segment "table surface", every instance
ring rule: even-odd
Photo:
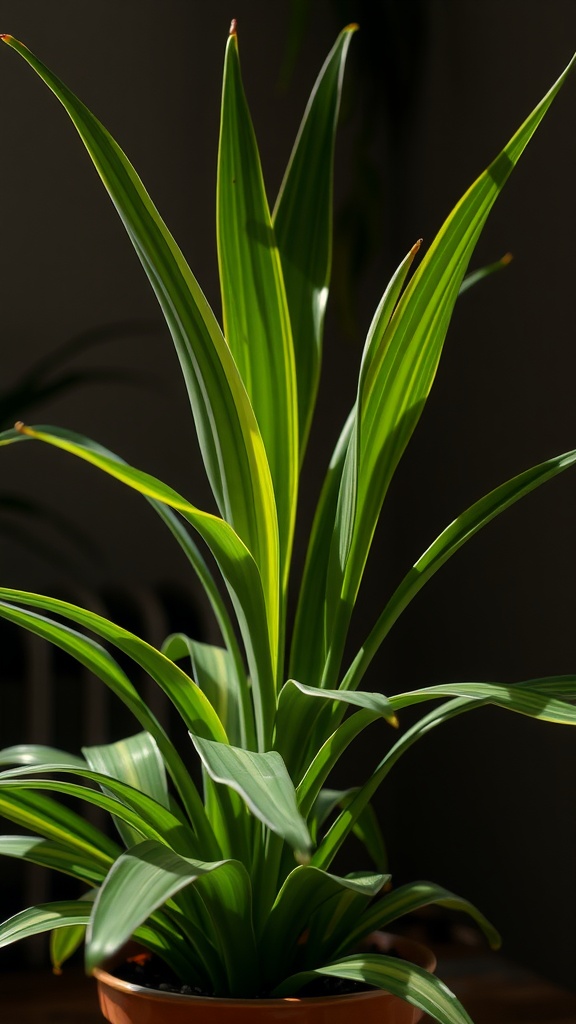
[[[468,957],[444,955],[440,951],[438,973],[449,985],[467,1009],[475,1024],[576,1024],[576,994],[562,989],[494,955],[472,955]],[[34,971],[0,976],[0,1024],[104,1024],[98,1008],[94,983],[75,969],[68,969],[58,978],[48,972]]]

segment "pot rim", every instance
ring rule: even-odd
[[[244,998],[209,996],[171,992],[139,985],[120,979],[104,968],[96,967],[92,973],[98,983],[138,998],[157,1001],[178,1003],[209,1004],[224,1003],[228,1006],[240,1006],[277,1007],[281,1004],[296,1003],[314,1006],[331,1005],[336,999],[339,1003],[345,1001],[367,1001],[377,998],[398,998],[384,989],[376,988],[364,991],[327,996]],[[426,946],[414,940],[391,934],[392,933],[377,933],[383,944],[398,947],[402,959],[410,960],[431,973],[435,970],[437,963],[434,953]]]

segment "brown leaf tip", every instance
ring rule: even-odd
[[[7,43],[11,41],[13,37],[11,35],[7,34],[0,34],[0,40]]]
[[[233,18],[231,22],[229,34],[231,36],[237,36],[237,32],[238,26],[237,19]]]
[[[513,258],[514,258],[512,253],[508,252],[501,258],[500,262],[502,266],[506,266],[512,262]]]
[[[413,257],[417,254],[420,248],[423,243],[423,239],[421,238],[417,240],[417,241],[413,246],[411,250],[410,255]]]
[[[25,424],[21,421],[17,421],[14,425],[14,429],[19,433],[24,433],[26,432],[26,428]]]

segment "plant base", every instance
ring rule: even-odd
[[[223,999],[167,993],[127,983],[102,969],[96,969],[94,973],[97,980],[100,1007],[105,1018],[112,1024],[278,1024],[349,1024],[353,1020],[362,1020],[362,1024],[415,1024],[422,1018],[422,1013],[401,999],[381,990],[372,990],[353,994],[322,998],[247,999]],[[437,962],[429,949],[413,941],[377,932],[371,939],[383,954],[394,949],[399,956],[432,972]]]

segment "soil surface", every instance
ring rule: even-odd
[[[117,966],[113,972],[115,976],[129,983],[169,993],[207,997],[213,997],[214,993],[181,982],[161,959],[154,955],[138,955]],[[372,986],[359,982],[326,976],[319,976],[299,991],[298,995],[304,997],[326,997],[349,994],[370,990]],[[395,955],[393,950],[388,955]]]

